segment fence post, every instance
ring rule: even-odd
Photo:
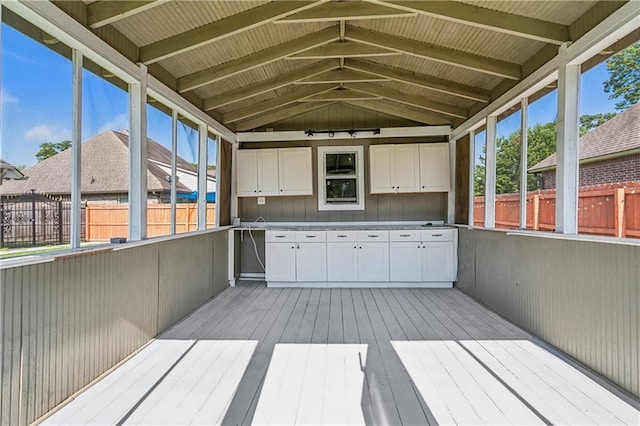
[[[620,238],[625,236],[624,212],[625,190],[624,188],[616,188],[614,191],[614,213],[615,223],[614,236]]]
[[[85,241],[91,241],[90,236],[90,205],[87,203],[85,207]]]
[[[60,199],[58,202],[58,228],[59,244],[63,244],[63,213],[62,202]]]
[[[36,231],[37,233],[36,226],[36,216],[35,193],[32,189],[31,193],[32,207],[31,227],[32,229],[32,240],[33,246],[37,246]]]
[[[4,226],[5,215],[4,208],[4,197],[0,197],[0,247],[4,247],[4,241],[5,237],[4,232],[5,227]]]
[[[540,194],[534,194],[532,198],[533,210],[533,214],[532,218],[533,222],[533,230],[539,230],[539,222],[540,198]]]

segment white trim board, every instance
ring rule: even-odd
[[[338,140],[367,139],[387,138],[410,137],[418,137],[449,136],[451,132],[451,126],[419,126],[417,127],[403,127],[381,128],[379,134],[373,134],[372,130],[361,130],[355,129],[355,134],[350,134],[348,130],[336,130],[333,137],[329,137],[326,132],[314,134],[310,136],[304,131],[257,132],[241,132],[237,133],[237,138],[238,142],[258,142],[281,141],[305,141],[333,139]]]

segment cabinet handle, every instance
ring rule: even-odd
[[[316,235],[306,235],[305,238],[316,238]]]
[[[357,246],[354,246],[354,249],[357,249]]]
[[[294,249],[296,247],[292,246],[291,248]]]
[[[283,235],[276,235],[275,238],[284,238],[287,236]]]
[[[280,189],[280,192],[283,192],[283,189]]]
[[[348,236],[346,235],[337,235],[338,238],[345,238]]]
[[[358,247],[361,249],[362,249],[362,246]]]
[[[424,189],[425,187],[423,184],[422,188]]]
[[[410,234],[401,234],[400,237],[410,237]]]
[[[437,237],[441,237],[444,235],[442,234],[433,234],[430,236]]]
[[[299,249],[300,247],[299,248],[299,244],[296,243],[296,248]]]
[[[376,238],[380,236],[378,235],[368,235],[368,237],[372,238]]]

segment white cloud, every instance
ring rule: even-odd
[[[19,100],[19,98],[10,94],[9,92],[5,91],[0,91],[0,104],[3,106],[14,105],[18,104]]]
[[[39,124],[25,131],[24,138],[27,140],[41,143],[42,142],[58,142],[64,140],[71,140],[71,132],[67,129],[55,125]]]
[[[126,129],[128,129],[129,125],[129,121],[127,113],[121,113],[116,115],[113,119],[107,122],[98,130],[98,134],[111,130],[116,131],[120,131]]]

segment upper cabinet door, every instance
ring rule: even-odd
[[[394,153],[395,155],[394,145],[373,145],[369,147],[370,159],[370,165],[369,169],[370,177],[370,193],[391,193],[395,192],[395,188],[393,172]]]
[[[278,150],[279,160],[279,182],[280,186],[279,191],[280,195],[313,195],[312,168],[312,152],[310,147],[304,147],[302,148],[287,148]]]
[[[420,144],[420,192],[446,192],[450,190],[449,159],[449,147],[448,143],[437,143],[433,144]]]
[[[258,154],[257,150],[239,150],[237,153],[237,191],[239,197],[253,197],[258,195]]]
[[[393,184],[395,192],[420,192],[420,173],[419,150],[419,145],[415,144],[400,144],[395,146],[395,153],[393,166],[395,178]]]
[[[258,182],[258,196],[271,196],[279,194],[279,184],[278,149],[261,149],[259,152],[259,158],[258,173],[259,177]]]

